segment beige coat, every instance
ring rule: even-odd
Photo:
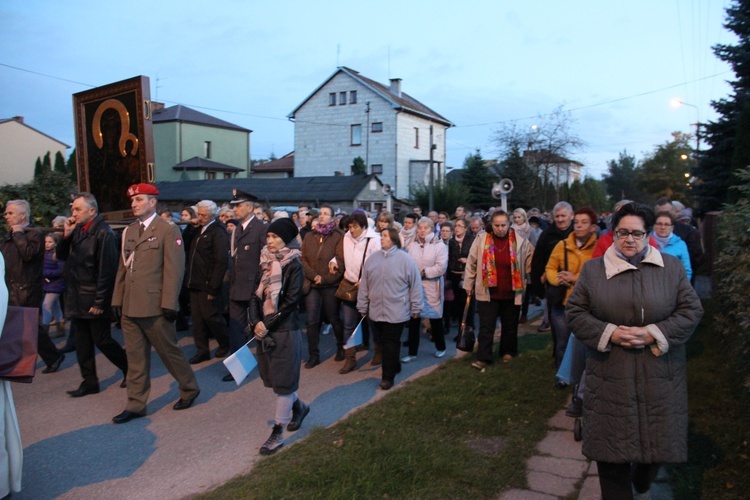
[[[122,315],[134,318],[141,318],[159,316],[163,314],[163,309],[178,310],[178,298],[185,269],[185,256],[181,235],[178,227],[163,220],[157,216],[139,238],[138,234],[139,228],[137,221],[126,228],[123,237],[122,247],[112,303],[113,306],[122,306]]]

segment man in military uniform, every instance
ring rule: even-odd
[[[233,198],[230,203],[233,207],[236,219],[240,222],[231,233],[230,252],[233,265],[230,276],[229,328],[229,346],[232,353],[243,346],[247,341],[244,332],[247,322],[247,309],[251,297],[254,292],[254,282],[259,271],[260,253],[265,243],[268,226],[254,216],[253,196],[241,190],[233,189]],[[233,381],[231,374],[226,374],[222,380],[226,381]]]
[[[112,302],[113,307],[121,308],[121,321],[128,363],[127,384],[128,399],[125,410],[113,418],[114,423],[120,424],[146,415],[148,398],[150,391],[150,353],[152,344],[167,369],[179,384],[180,398],[172,407],[176,410],[188,409],[200,393],[196,378],[176,338],[175,320],[177,315],[178,299],[185,268],[185,257],[179,228],[157,216],[155,210],[158,192],[155,186],[142,183],[130,186],[127,193],[131,198],[131,209],[138,220],[126,228],[122,236],[122,249]]]

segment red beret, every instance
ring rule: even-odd
[[[138,183],[130,186],[127,191],[128,196],[131,197],[139,194],[154,195],[158,195],[159,193],[158,189],[153,185],[145,183]]]

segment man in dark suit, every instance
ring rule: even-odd
[[[247,325],[247,310],[252,295],[255,291],[253,285],[259,270],[260,253],[265,243],[268,226],[253,215],[253,201],[255,197],[241,190],[234,189],[232,203],[235,215],[239,222],[231,235],[230,252],[233,264],[230,276],[229,333],[229,348],[232,353],[243,346],[247,341],[244,330]],[[233,381],[232,375],[228,374],[222,379],[226,381]]]
[[[142,183],[129,187],[128,194],[131,198],[131,209],[138,220],[127,227],[122,236],[122,249],[112,302],[113,307],[121,308],[121,323],[124,336],[128,363],[127,384],[128,399],[125,410],[113,418],[114,423],[120,424],[146,415],[148,398],[150,391],[150,353],[152,344],[167,369],[179,384],[180,398],[172,408],[176,410],[188,409],[200,393],[196,378],[177,340],[174,321],[177,315],[178,299],[185,268],[185,257],[179,228],[157,216],[155,210],[158,192],[155,186]]]
[[[73,216],[64,222],[64,236],[57,248],[57,257],[65,262],[66,299],[65,304],[66,317],[71,318],[75,335],[77,358],[83,380],[78,389],[67,392],[74,398],[98,393],[100,389],[95,362],[95,346],[126,375],[128,370],[126,352],[111,335],[111,301],[117,268],[118,246],[113,231],[99,214],[97,201],[91,193],[79,193],[73,200],[71,212]],[[121,387],[125,386],[124,379]]]
[[[9,295],[8,305],[41,309],[43,298],[43,286],[42,272],[45,248],[43,232],[30,226],[30,204],[25,200],[11,200],[6,203],[4,215],[9,230],[0,243],[0,249],[5,261],[5,280]],[[43,326],[40,320],[38,328],[38,353],[47,366],[42,373],[53,373],[59,369],[65,357],[55,346],[48,335],[48,327]]]
[[[187,286],[190,292],[190,300],[196,353],[189,361],[191,365],[210,360],[209,333],[217,340],[219,346],[216,352],[217,359],[226,356],[229,350],[229,342],[226,321],[223,316],[222,285],[228,267],[229,251],[229,239],[225,225],[216,218],[218,210],[216,203],[210,200],[202,200],[197,205],[199,232],[192,243],[189,255]]]

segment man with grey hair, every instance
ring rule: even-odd
[[[111,335],[111,303],[118,263],[118,247],[114,233],[99,213],[96,198],[90,193],[83,192],[74,197],[71,209],[72,216],[64,222],[64,236],[57,248],[57,257],[65,262],[65,277],[66,289],[65,312],[72,322],[72,328],[75,332],[77,360],[83,380],[78,388],[67,392],[74,398],[98,393],[100,389],[95,362],[95,346],[126,376],[128,369],[126,352]],[[125,388],[125,379],[120,386]]]
[[[37,308],[40,312],[43,300],[42,275],[45,248],[43,232],[30,226],[30,204],[25,200],[11,200],[6,203],[4,217],[9,230],[0,243],[0,249],[5,261],[5,279],[9,296],[8,305],[13,306]],[[53,344],[48,334],[48,329],[40,321],[38,328],[38,353],[47,366],[42,373],[52,373],[58,371],[65,357]]]
[[[228,268],[229,252],[229,238],[226,228],[222,222],[216,219],[218,209],[216,203],[210,200],[202,200],[197,205],[197,215],[200,232],[192,243],[187,268],[188,275],[187,284],[190,296],[193,331],[196,349],[196,354],[189,360],[190,364],[196,364],[210,359],[209,334],[217,340],[219,346],[215,354],[218,358],[225,357],[229,352],[229,340],[227,323],[223,316],[222,289],[223,280]]]

